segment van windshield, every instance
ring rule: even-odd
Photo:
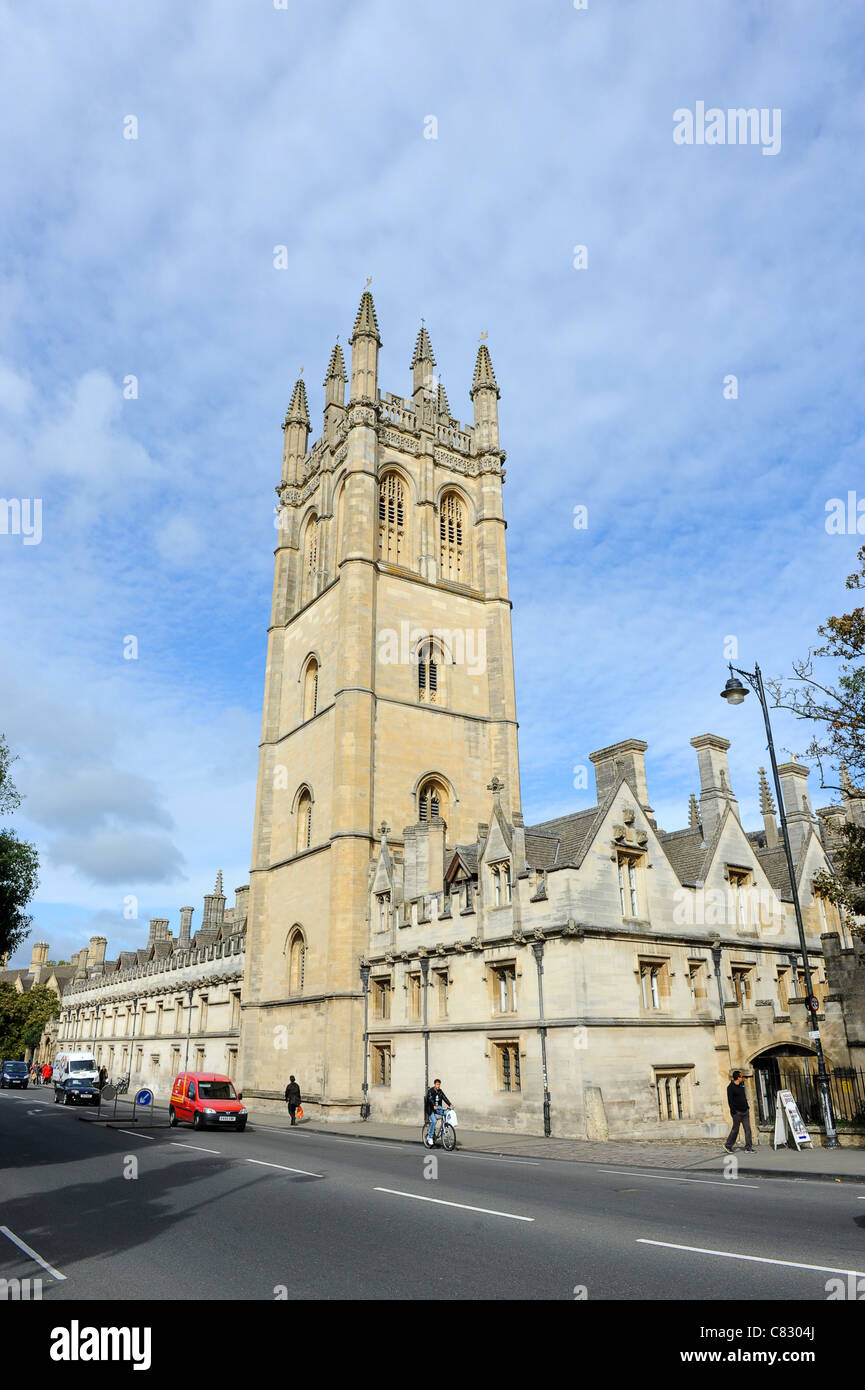
[[[200,1099],[219,1100],[237,1100],[235,1088],[230,1081],[200,1081],[199,1086],[199,1095]]]
[[[92,1060],[85,1059],[81,1060],[74,1060],[69,1063],[69,1073],[91,1072],[95,1070],[95,1064]]]
[[[14,1075],[23,1075],[27,1073],[27,1067],[26,1063],[17,1061],[12,1061],[3,1063],[3,1069],[8,1073]]]

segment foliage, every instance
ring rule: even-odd
[[[12,829],[2,829],[0,833],[0,959],[14,951],[28,933],[32,920],[25,910],[38,885],[38,855],[34,846],[19,839]],[[9,774],[10,765],[14,761],[4,736],[0,735],[0,815],[8,815],[20,806],[21,798]]]
[[[26,1047],[35,1047],[47,1022],[60,1014],[60,1003],[54,992],[43,985],[34,985],[27,993],[19,994],[12,984],[0,981],[0,1059],[22,1059]]]

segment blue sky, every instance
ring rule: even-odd
[[[471,420],[469,390],[478,337],[485,331],[499,383],[525,816],[533,821],[589,803],[572,779],[592,750],[628,736],[646,738],[650,795],[662,827],[681,827],[698,777],[690,737],[709,730],[731,737],[731,774],[747,824],[758,824],[756,767],[766,759],[758,709],[723,705],[724,639],[737,637],[740,664],[781,675],[849,598],[842,586],[863,537],[825,533],[826,501],[865,486],[862,462],[863,266],[861,253],[864,23],[860,6],[748,3],[714,10],[685,1],[573,5],[566,0],[435,5],[204,0],[184,4],[81,0],[73,6],[0,3],[4,104],[0,172],[7,214],[0,226],[0,494],[44,500],[41,544],[0,534],[0,726],[20,758],[13,775],[27,799],[15,825],[38,844],[43,863],[34,927],[63,956],[100,930],[113,949],[142,943],[147,918],[200,902],[222,866],[228,890],[247,880],[283,417],[301,365],[318,434],[326,364],[337,332],[345,344],[368,275],[381,327],[380,389],[408,394],[413,341],[424,315],[454,415]],[[781,109],[782,143],[775,157],[752,145],[674,145],[674,110],[706,106]],[[801,750],[805,732],[779,713],[777,743]],[[273,269],[274,246],[288,247],[288,269]],[[123,379],[138,377],[138,400],[123,399]],[[122,659],[128,634],[138,637],[138,660]],[[572,527],[577,504],[588,506],[587,530]],[[121,917],[126,896],[138,899],[138,920]],[[738,377],[738,400],[723,398],[727,375]],[[588,247],[588,267],[574,269],[574,246]],[[127,116],[138,118],[138,139],[122,138]]]

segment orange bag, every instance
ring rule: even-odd
[[[301,1105],[299,1105],[296,1110],[296,1118],[303,1118],[303,1113],[304,1115],[303,1109]]]

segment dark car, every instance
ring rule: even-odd
[[[29,1081],[29,1070],[27,1064],[21,1061],[5,1060],[0,1065],[0,1089],[4,1089],[8,1086],[26,1089]]]
[[[62,1098],[63,1105],[76,1104],[92,1104],[99,1105],[100,1099],[99,1087],[91,1080],[68,1077],[62,1086],[56,1086],[54,1092],[54,1102],[59,1104]]]

